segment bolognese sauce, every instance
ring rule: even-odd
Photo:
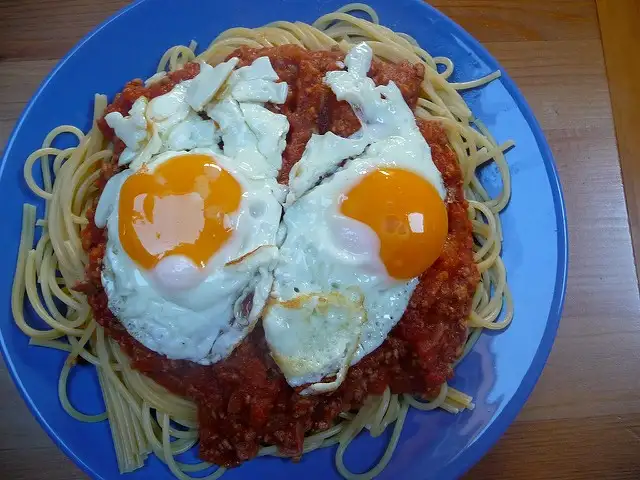
[[[480,276],[474,263],[472,229],[462,188],[462,176],[456,156],[449,144],[443,127],[437,122],[418,120],[419,129],[431,148],[433,161],[441,173],[447,190],[448,236],[440,258],[422,275],[404,314],[382,345],[351,368],[343,384],[333,393],[304,397],[298,388],[291,388],[270,355],[261,326],[256,327],[225,360],[206,366],[183,360],[171,360],[145,347],[131,336],[109,309],[100,274],[106,243],[106,231],[96,227],[90,211],[89,224],[82,232],[83,248],[90,254],[85,283],[78,287],[86,293],[96,320],[130,357],[132,366],[172,392],[192,400],[197,404],[200,436],[200,458],[229,468],[256,456],[261,446],[275,444],[284,455],[301,456],[305,435],[332,427],[340,413],[360,407],[368,395],[382,394],[388,386],[393,393],[412,393],[428,398],[436,396],[440,387],[453,373],[451,365],[460,354],[467,335],[466,319],[470,312],[472,298]],[[262,56],[268,56],[276,72],[290,87],[285,105],[268,105],[271,109],[287,116],[290,126],[279,182],[285,183],[292,165],[299,160],[311,135],[331,132],[343,136],[351,135],[361,127],[349,104],[338,101],[323,81],[325,72],[342,68],[343,53],[336,51],[307,51],[292,44],[278,47],[255,49],[243,47],[233,53],[243,66]],[[424,73],[424,67],[406,62],[395,64],[374,60],[369,75],[378,84],[396,83],[410,107],[415,107]],[[198,64],[190,63],[147,88],[140,80],[131,81],[106,110],[126,114],[137,97],[153,98],[171,90],[176,83],[194,77],[199,71]],[[104,121],[100,120],[98,125],[107,138],[114,138],[114,158],[103,166],[99,189],[117,170],[117,157],[124,147]]]

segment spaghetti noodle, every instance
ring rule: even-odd
[[[37,220],[35,205],[24,204],[22,230],[12,297],[12,311],[16,324],[30,339],[30,344],[62,350],[68,354],[60,374],[58,390],[61,406],[75,419],[86,422],[109,420],[120,472],[128,472],[143,466],[147,456],[152,453],[164,462],[177,478],[190,479],[189,473],[206,471],[210,479],[218,478],[226,470],[203,462],[192,464],[180,463],[175,457],[193,447],[198,440],[196,407],[191,401],[172,394],[149,378],[133,369],[127,357],[92,317],[86,297],[70,288],[83,279],[88,257],[82,247],[80,234],[87,221],[86,214],[100,192],[96,185],[102,162],[111,158],[112,152],[96,125],[108,104],[104,95],[95,95],[93,128],[86,134],[72,126],[57,127],[47,135],[40,149],[31,154],[24,164],[25,181],[34,194],[45,202],[45,216]],[[446,131],[449,142],[459,161],[475,241],[474,257],[481,279],[473,299],[468,325],[468,337],[461,359],[472,348],[483,329],[499,330],[505,328],[513,318],[513,307],[506,280],[506,271],[500,256],[502,239],[499,213],[508,204],[510,193],[509,172],[504,153],[513,143],[498,144],[481,122],[474,118],[458,91],[481,86],[499,77],[499,72],[471,82],[449,83],[455,64],[448,58],[431,56],[410,37],[396,33],[379,24],[377,13],[364,4],[352,4],[320,18],[313,24],[278,22],[256,29],[234,28],[221,33],[204,52],[196,57],[195,44],[172,47],[162,56],[155,79],[194,60],[201,59],[215,65],[239,47],[266,47],[295,44],[310,50],[340,49],[345,52],[354,44],[365,40],[379,59],[396,63],[404,60],[425,65],[425,76],[415,112],[417,118],[440,121]],[[444,383],[435,399],[426,402],[408,395],[395,395],[387,388],[383,395],[369,397],[357,413],[343,412],[340,421],[327,430],[305,437],[302,453],[337,444],[336,465],[341,475],[351,479],[373,478],[387,465],[398,441],[408,409],[431,410],[438,408],[454,413],[473,408],[472,398]],[[67,394],[67,381],[71,370],[81,359],[96,367],[107,411],[96,416],[82,413],[71,404]],[[393,423],[393,431],[387,448],[376,466],[366,473],[354,474],[345,466],[343,456],[351,441],[364,429],[374,436],[380,435]],[[477,177],[477,169],[488,162],[496,164],[502,178],[503,189],[497,197],[491,198]],[[24,311],[25,295],[36,314],[48,327],[39,331],[28,324]],[[62,149],[52,146],[58,135],[69,134],[76,137],[78,146]],[[259,456],[280,455],[275,445],[260,449]],[[36,182],[32,169],[38,161],[42,171],[42,183]],[[351,15],[355,10],[364,13],[368,20]],[[41,234],[36,242],[36,228],[40,228]]]

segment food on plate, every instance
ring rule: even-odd
[[[161,60],[158,72],[146,80],[132,80],[108,103],[104,96],[96,95],[93,127],[87,135],[72,126],[58,126],[25,162],[26,183],[47,205],[44,218],[36,221],[35,206],[25,204],[22,236],[12,300],[15,322],[36,344],[69,352],[60,376],[60,402],[67,412],[82,421],[109,420],[120,471],[140,469],[149,453],[155,453],[178,478],[190,478],[188,472],[205,471],[211,479],[255,456],[273,455],[297,458],[313,450],[337,444],[336,467],[345,478],[355,478],[342,459],[347,446],[364,428],[376,437],[393,425],[388,448],[365,478],[373,478],[389,462],[409,408],[457,413],[474,407],[471,397],[447,385],[457,364],[485,329],[503,329],[514,315],[502,261],[499,212],[506,207],[510,196],[509,171],[503,154],[513,143],[498,144],[469,110],[458,91],[483,86],[500,73],[465,83],[448,82],[454,66],[449,59],[429,56],[414,40],[379,25],[374,11],[355,4],[318,19],[314,24],[278,22],[257,29],[235,28],[222,33],[197,57],[194,45],[172,47]],[[67,381],[71,367],[84,362],[96,366],[107,413],[89,416],[75,409],[67,395]],[[503,192],[491,199],[479,181],[477,168],[493,164],[503,180]],[[57,135],[68,132],[79,138],[77,147],[62,149],[52,146]],[[30,326],[24,309],[24,295],[48,329]],[[201,464],[175,458],[197,444]],[[36,182],[32,169],[38,159],[42,166],[42,183]],[[371,21],[348,14],[363,9]]]

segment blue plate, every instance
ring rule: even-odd
[[[514,82],[506,74],[488,86],[464,95],[475,114],[485,123],[500,142],[512,138],[518,146],[508,154],[514,188],[511,203],[502,215],[504,234],[504,258],[516,308],[515,320],[507,330],[498,334],[485,333],[457,370],[453,386],[475,397],[476,409],[456,416],[441,412],[410,411],[396,452],[380,478],[455,478],[471,467],[501,435],[524,404],[542,370],[554,340],[564,298],[567,267],[567,236],[564,204],[555,165],[540,128]],[[35,200],[22,181],[23,162],[52,128],[62,123],[89,129],[93,95],[98,92],[114,95],[130,78],[151,76],[165,48],[195,39],[204,47],[222,30],[235,26],[256,27],[276,20],[311,21],[342,6],[346,0],[299,0],[224,2],[205,0],[143,0],[121,11],[89,35],[64,58],[45,81],[26,108],[13,133],[0,166],[0,188],[5,229],[0,237],[0,328],[3,353],[12,376],[34,415],[53,439],[85,472],[98,479],[117,478],[118,470],[107,423],[83,424],[68,417],[59,404],[56,392],[58,375],[64,356],[60,352],[28,346],[28,339],[13,323],[10,311],[10,293],[20,234],[22,202]],[[474,79],[502,68],[476,40],[445,16],[418,0],[369,0],[386,26],[412,35],[428,52],[452,58],[457,66],[454,81]],[[333,461],[334,450],[330,448],[307,455],[298,463],[272,458],[257,459],[225,474],[224,479],[291,478],[325,479],[338,477]],[[70,398],[89,413],[103,411],[96,374],[86,367],[73,375]],[[345,461],[352,470],[364,469],[376,461],[385,440],[362,435],[350,446]],[[172,478],[165,466],[152,457],[147,466],[127,478]],[[496,171],[489,168],[483,172],[483,181],[490,191],[498,189]]]

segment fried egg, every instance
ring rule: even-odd
[[[430,148],[420,133],[413,114],[395,84],[377,87],[367,75],[372,57],[371,49],[364,43],[351,50],[345,59],[346,71],[329,72],[324,79],[339,99],[348,101],[361,121],[362,129],[349,139],[329,134],[312,136],[300,161],[290,172],[290,187],[283,222],[286,233],[276,268],[272,296],[263,319],[265,335],[275,360],[292,386],[306,385],[305,394],[335,390],[344,379],[348,368],[381,345],[403,314],[420,276],[440,255],[447,235],[448,224],[443,180],[431,158]]]
[[[198,76],[177,84],[171,91],[154,99],[138,98],[126,116],[114,111],[104,118],[127,147],[120,157],[120,165],[129,167],[110,179],[101,195],[95,214],[96,225],[107,229],[107,243],[103,262],[102,283],[108,298],[108,306],[134,338],[150,349],[171,358],[210,364],[225,358],[254,327],[267,301],[273,280],[272,272],[278,255],[276,243],[285,192],[275,179],[281,166],[282,154],[289,125],[286,117],[271,112],[263,106],[264,101],[285,102],[288,86],[280,82],[268,59],[264,56],[251,65],[237,69],[238,58],[233,58],[214,67],[202,62]]]
[[[102,282],[107,294],[109,307],[133,337],[149,348],[170,358],[185,359],[204,364],[213,363],[227,356],[233,348],[255,325],[268,297],[272,282],[272,268],[277,257],[276,236],[282,208],[274,193],[276,186],[264,181],[249,180],[227,157],[208,149],[195,149],[189,152],[167,152],[157,156],[138,171],[126,170],[113,177],[102,194],[95,216],[96,226],[106,226],[108,236],[103,265]]]

